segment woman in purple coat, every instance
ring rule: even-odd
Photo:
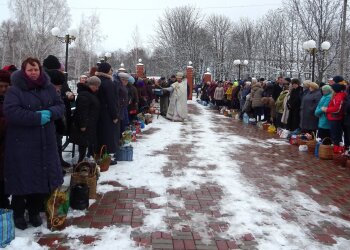
[[[5,193],[12,195],[12,200],[11,205],[14,211],[14,219],[16,227],[23,230],[27,228],[27,223],[24,216],[26,208],[28,209],[29,217],[29,223],[36,228],[42,224],[42,220],[39,213],[45,198],[48,194],[63,184],[63,178],[59,156],[57,151],[56,134],[54,121],[62,117],[65,109],[63,102],[57,93],[54,86],[50,83],[50,79],[42,68],[38,59],[34,58],[28,58],[22,62],[21,70],[14,72],[11,76],[11,81],[12,85],[7,91],[4,102],[4,112],[8,126],[6,135],[5,168]]]

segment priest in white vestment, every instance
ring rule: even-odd
[[[176,75],[176,79],[177,81],[167,88],[163,88],[163,90],[171,92],[170,96],[170,100],[168,110],[166,115],[166,119],[167,118],[173,121],[182,121],[186,120],[188,115],[187,104],[187,81],[183,79],[183,73],[179,72]]]

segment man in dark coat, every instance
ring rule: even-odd
[[[97,92],[99,88],[101,83],[100,79],[96,76],[93,76],[88,79],[86,83],[81,85],[79,94],[76,101],[76,106],[70,140],[79,146],[79,157],[78,162],[82,162],[86,155],[87,148],[90,147],[91,153],[98,153],[97,142],[97,125],[99,117],[100,107],[100,103],[95,93]]]
[[[65,77],[63,82],[61,83],[60,94],[63,101],[65,105],[65,113],[63,119],[65,124],[65,128],[57,133],[57,142],[58,150],[62,167],[65,168],[69,168],[70,164],[67,162],[63,160],[62,153],[63,150],[62,145],[62,139],[64,135],[68,135],[71,126],[72,120],[71,104],[75,99],[75,97],[68,85],[66,77]],[[57,57],[52,55],[49,55],[48,57],[43,60],[43,66],[45,70],[49,75],[51,77],[50,71],[58,71],[56,70],[63,72],[61,63],[59,61]]]
[[[281,76],[279,76],[276,83],[274,84],[273,85],[273,92],[272,96],[275,102],[276,102],[279,96],[283,89],[283,85],[285,82],[284,78]],[[286,82],[290,83],[291,78],[286,78]]]
[[[170,93],[168,92],[164,93],[160,97],[160,113],[162,116],[166,116],[169,104],[169,99]],[[170,87],[170,86],[173,82],[170,85],[170,82],[168,81],[166,81],[165,77],[161,77],[158,82],[156,86],[156,87],[161,88],[166,88]]]
[[[54,121],[62,117],[64,113],[64,104],[51,83],[49,78],[42,68],[38,59],[32,58],[27,58],[22,64],[21,70],[14,72],[11,77],[12,86],[8,89],[4,103],[4,113],[8,124],[6,138],[5,161],[5,192],[12,195],[12,200],[11,204],[14,211],[15,226],[23,230],[28,227],[24,217],[26,207],[29,213],[29,222],[35,227],[40,226],[42,221],[39,213],[45,198],[48,194],[63,184],[63,177],[57,148],[55,126]]]
[[[108,153],[113,154],[117,153],[119,146],[120,123],[119,122],[120,118],[118,102],[118,91],[117,86],[112,80],[112,74],[111,67],[109,63],[104,62],[99,64],[97,71],[95,74],[101,80],[101,84],[97,95],[100,102],[100,112],[98,124],[97,139],[98,137],[98,148],[100,148],[104,145],[106,145]],[[111,165],[116,164],[116,160],[112,160]]]

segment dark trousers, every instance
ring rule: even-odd
[[[253,108],[254,116],[256,120],[257,121],[261,121],[261,116],[262,116],[264,111],[262,106],[260,107],[255,107]]]
[[[4,191],[4,181],[0,181],[0,208],[9,208],[9,195],[6,195]]]
[[[15,220],[17,218],[24,217],[25,209],[27,209],[28,210],[29,216],[34,216],[39,214],[44,205],[44,202],[48,196],[48,194],[29,194],[27,195],[12,195],[12,197],[11,206],[14,212],[14,216]]]
[[[97,153],[97,150],[95,145],[88,146],[82,145],[78,145],[79,155],[78,163],[82,161],[83,161],[86,156],[88,157],[93,156]]]
[[[264,106],[263,109],[264,117],[264,121],[270,122],[271,120],[271,109],[268,107]]]
[[[343,129],[342,122],[343,121],[337,121],[331,120],[329,121],[330,127],[330,133],[333,144],[339,146],[340,142],[342,142]]]
[[[63,162],[62,153],[63,150],[62,145],[62,140],[63,136],[56,133],[56,137],[57,147],[58,152],[61,163]]]
[[[317,137],[320,138],[322,139],[320,140],[322,140],[327,137],[331,138],[331,136],[330,129],[318,128],[318,130]]]
[[[285,123],[284,125],[281,121],[283,114],[281,113],[276,112],[276,117],[274,119],[274,123],[276,127],[285,128]]]

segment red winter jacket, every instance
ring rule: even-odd
[[[347,96],[345,92],[338,92],[340,93],[335,93],[328,106],[326,111],[326,115],[328,120],[343,120],[344,116],[344,106],[346,98],[346,96]]]

